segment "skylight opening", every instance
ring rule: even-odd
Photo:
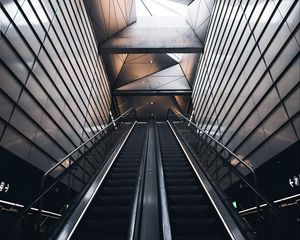
[[[181,60],[184,54],[180,53],[182,54],[176,53],[178,54],[172,53],[167,53],[167,55],[179,63]]]
[[[161,1],[157,0],[136,0],[136,11],[137,17],[146,16],[167,16],[165,17],[174,16],[172,17],[177,16],[183,17],[185,19],[186,19],[188,8],[188,6],[168,0]]]

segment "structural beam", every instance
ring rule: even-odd
[[[191,95],[192,91],[193,90],[114,90],[112,93],[113,96],[166,96],[183,95]]]
[[[99,54],[125,53],[199,53],[203,52],[203,45],[192,29],[184,20],[177,17],[155,17],[141,17],[135,22],[126,28],[116,34],[103,43],[99,45]]]

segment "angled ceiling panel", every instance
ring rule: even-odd
[[[178,53],[187,53],[202,52],[204,47],[194,32],[184,19],[176,17],[140,17],[138,20],[113,36],[106,41],[99,45],[99,52],[103,54],[118,53],[171,53],[169,52]]]
[[[151,88],[147,79],[147,77],[144,78],[125,85],[116,89],[117,90],[131,90],[129,91],[134,90],[151,90]]]
[[[118,76],[116,83],[114,86],[116,88],[123,86],[132,82],[132,81],[141,79],[152,74],[168,68],[177,64],[177,62],[166,54],[129,54],[123,66],[121,71]]]
[[[106,67],[106,69],[111,85],[114,83],[122,68],[126,58],[127,54],[112,54],[110,55],[103,55],[103,59],[105,63]]]
[[[174,79],[174,80],[160,86],[155,89],[158,90],[189,90],[191,89],[185,77],[182,77],[178,79]]]
[[[121,114],[123,113],[132,107],[136,108],[137,117],[139,121],[140,120],[147,121],[149,118],[150,114],[154,114],[157,120],[165,120],[167,116],[167,112],[170,106],[171,107],[172,107],[179,111],[178,105],[174,97],[172,96],[129,96],[131,97],[118,96],[117,98],[116,96],[116,101],[119,107],[120,113]]]
[[[190,97],[188,96],[174,96],[175,99],[177,103],[179,108],[180,108],[183,113],[186,113],[188,109],[187,110],[190,99]]]
[[[92,24],[96,32],[96,36],[99,44],[105,41],[113,35],[119,31],[125,28],[129,25],[136,21],[136,15],[135,0],[86,0],[85,3],[87,11],[91,19]]]
[[[199,58],[200,54],[187,54],[183,56],[180,62],[180,67],[181,65],[182,71],[183,71],[186,78],[189,82],[192,87],[194,80],[194,78],[195,74],[199,60]]]
[[[189,5],[195,0],[168,0],[170,1],[178,3],[185,5]]]
[[[206,36],[207,34],[207,30],[212,12],[215,1],[216,0],[195,0],[189,5],[188,10],[188,16],[187,21],[188,23],[195,32],[198,37],[203,44],[205,43]]]
[[[183,73],[179,65],[180,64],[177,64],[173,66],[158,72],[151,75],[151,77],[166,76],[164,77],[172,76],[176,76],[174,77],[179,76],[179,77],[184,75],[183,74]]]

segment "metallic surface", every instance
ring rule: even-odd
[[[188,24],[182,19],[175,17],[162,17],[140,17],[137,21],[115,35],[99,46],[99,54],[108,53],[197,53],[203,52],[203,45]]]
[[[65,239],[70,239],[80,221],[90,204],[102,183],[109,170],[114,162],[125,143],[133,129],[136,124],[136,122],[135,122],[130,129],[122,142],[120,142],[118,146],[117,146],[104,166],[99,172],[90,187],[87,191],[85,195],[71,215],[67,223],[59,233],[56,239],[67,240]]]
[[[168,209],[167,198],[166,191],[164,174],[163,169],[161,154],[159,137],[158,134],[157,123],[155,126],[156,144],[156,148],[157,168],[159,193],[160,197],[161,205],[161,215],[163,240],[172,240],[172,236],[171,231],[169,214]]]
[[[141,224],[140,234],[139,239],[148,240],[157,239],[161,239],[160,234],[161,233],[160,228],[159,197],[157,188],[158,184],[157,179],[157,168],[156,151],[155,140],[156,142],[155,133],[154,123],[152,120],[149,124],[148,142],[147,155],[147,159],[145,173],[143,200],[143,206]]]
[[[195,114],[195,120],[198,126],[212,136],[216,138],[233,151],[242,159],[254,168],[258,168],[270,159],[300,140],[299,77],[299,52],[300,48],[299,33],[299,16],[299,9],[300,5],[299,1],[261,1],[257,2],[253,1],[239,3],[220,1],[216,1],[211,20],[211,24],[207,37],[205,50],[201,58],[196,76],[192,97]],[[244,169],[238,167],[241,172]]]
[[[1,30],[0,53],[1,62],[0,69],[0,146],[11,152],[35,167],[43,171],[48,169],[69,152],[105,126],[109,119],[109,110],[111,102],[111,96],[108,80],[104,71],[104,65],[97,53],[97,45],[88,19],[83,1],[59,1],[59,6],[57,1],[0,1]]]
[[[168,125],[171,129],[173,133],[181,147],[184,153],[192,167],[211,202],[219,216],[228,233],[233,240],[241,240],[246,239],[233,219],[227,209],[224,203],[216,192],[205,174],[202,170],[198,165],[196,161],[193,157],[184,143],[177,134],[170,123],[167,121]]]
[[[136,17],[135,0],[85,0],[84,2],[86,6],[87,11],[91,19],[91,23],[92,23],[98,43],[103,42],[116,33],[136,21]]]

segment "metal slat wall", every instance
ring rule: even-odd
[[[299,50],[300,39],[299,24],[300,1],[235,1],[216,1],[214,7],[204,53],[199,63],[192,96],[196,122],[202,128],[221,141],[233,151],[256,167],[262,164],[299,140],[300,129]]]
[[[32,1],[26,0],[14,1],[0,2],[1,35],[0,52],[1,59],[0,74],[0,146],[8,150],[42,170],[49,169],[56,161],[64,156],[98,130],[102,129],[109,120],[109,112],[111,101],[111,95],[108,80],[104,68],[102,60],[97,51],[97,43],[87,15],[83,1],[63,1],[59,0],[49,1],[40,0]]]

